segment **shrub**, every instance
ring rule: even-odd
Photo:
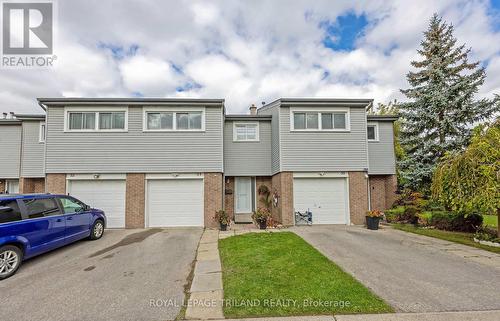
[[[430,212],[423,212],[419,214],[418,215],[418,225],[420,226],[427,227],[431,226],[432,217],[432,213]]]
[[[403,206],[398,206],[392,209],[384,211],[385,217],[388,223],[397,222],[398,222],[401,216],[405,209],[405,207]]]
[[[500,239],[497,234],[497,230],[489,227],[479,227],[474,235],[474,238],[480,240],[488,241],[493,242],[500,243]]]
[[[396,202],[398,205],[407,206],[411,206],[415,207],[419,209],[424,206],[427,202],[424,198],[423,194],[409,190],[406,190],[402,192],[402,193],[399,197]]]
[[[475,232],[477,228],[482,225],[482,216],[477,214],[469,214],[466,218],[465,215],[453,212],[441,211],[436,211],[432,213],[431,224],[437,228],[443,230],[453,231],[470,232]]]
[[[417,224],[418,220],[418,211],[417,207],[413,206],[407,206],[401,216],[399,221],[406,223],[415,224]]]

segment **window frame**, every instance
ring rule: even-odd
[[[169,107],[160,106],[156,107],[143,107],[143,132],[205,132],[205,127],[206,113],[205,108],[195,107],[188,107],[184,108],[180,107]],[[172,129],[148,129],[148,113],[172,113]],[[177,113],[201,113],[201,128],[191,129],[177,129]]]
[[[290,107],[290,131],[293,132],[350,132],[350,108],[328,108],[318,109],[296,108]],[[331,114],[341,113],[345,113],[345,118],[346,128],[342,128],[322,129],[322,114]],[[294,119],[294,115],[297,113],[302,113],[306,114],[305,125],[306,128],[300,129],[295,128]],[[312,113],[318,115],[318,128],[307,128],[307,115]],[[332,115],[332,125],[334,128],[334,115]]]
[[[46,122],[40,122],[39,125],[39,143],[45,143],[46,141],[46,132],[47,134],[46,126]]]
[[[366,133],[367,141],[370,142],[379,142],[379,128],[378,123],[368,122],[367,123],[367,128]],[[373,139],[368,138],[368,127],[369,127],[372,126],[376,129],[374,129],[375,134],[375,138]]]
[[[128,132],[128,107],[100,107],[96,108],[94,107],[90,108],[82,107],[66,107],[64,113],[64,132],[100,132],[104,133],[111,132]],[[70,113],[95,113],[95,121],[94,128],[90,129],[70,129]],[[100,129],[100,114],[103,113],[105,114],[110,113],[118,113],[120,112],[124,113],[124,129]]]
[[[232,126],[233,130],[233,142],[259,142],[260,140],[260,126],[259,122],[246,122],[234,121]],[[237,137],[236,127],[238,127],[238,125],[246,125],[244,126],[251,125],[255,125],[256,127],[256,135],[255,139],[248,139],[242,140]]]

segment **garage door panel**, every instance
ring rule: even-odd
[[[313,214],[313,224],[346,224],[347,210],[346,201],[347,197],[346,188],[346,179],[342,178],[294,178],[294,207],[296,211],[303,211],[310,210]]]
[[[104,181],[86,180],[73,180],[69,182],[68,187],[69,193],[73,196],[94,208],[101,209],[105,212],[107,220],[107,227],[112,228],[125,228],[125,204],[126,184],[124,180],[108,180]]]
[[[149,180],[147,192],[148,214],[148,227],[196,226],[204,226],[203,205],[203,181],[198,179],[170,180]]]

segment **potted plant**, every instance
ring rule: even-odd
[[[252,217],[256,224],[259,225],[260,230],[261,229],[266,229],[267,225],[267,221],[270,216],[271,216],[271,212],[267,208],[263,208],[259,207],[253,214]]]
[[[227,229],[227,227],[230,221],[229,217],[225,211],[224,210],[220,210],[218,211],[217,211],[214,217],[214,219],[218,221],[220,225],[220,230],[222,231],[226,231]]]
[[[371,210],[373,211],[368,211],[366,215],[366,220],[367,228],[371,230],[378,230],[379,226],[379,222],[382,217],[383,217],[384,213],[378,210]]]

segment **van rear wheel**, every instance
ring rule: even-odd
[[[0,280],[5,279],[15,274],[22,262],[23,252],[16,246],[11,245],[7,245],[0,248]]]
[[[91,232],[90,239],[92,240],[96,240],[101,238],[104,232],[104,222],[101,220],[99,219],[95,221],[92,227]]]

